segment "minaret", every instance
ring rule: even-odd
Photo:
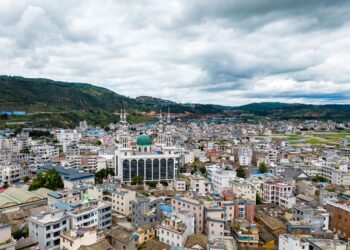
[[[125,110],[126,109],[121,109],[120,120],[121,133],[120,136],[121,143],[123,148],[128,148],[129,146],[129,141],[130,143],[128,132],[129,132],[127,120],[127,116]]]
[[[168,107],[168,111],[167,120],[167,124],[170,124],[171,122],[170,111],[170,107]]]
[[[159,119],[159,123],[162,124],[163,122],[163,118],[162,111],[160,108]]]

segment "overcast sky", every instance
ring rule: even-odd
[[[317,103],[350,103],[350,1],[346,0],[152,0],[96,0],[92,1],[76,0],[32,0],[0,0],[0,74],[48,78],[59,80],[90,83],[108,88],[120,94],[134,97],[142,95],[154,96],[181,102],[211,103],[227,105],[239,105],[254,102],[271,101]]]

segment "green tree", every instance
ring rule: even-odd
[[[9,118],[8,114],[6,113],[0,115],[0,119],[5,120]]]
[[[37,174],[31,185],[29,187],[29,191],[36,190],[43,187],[46,188],[53,190],[64,188],[64,185],[61,177],[58,172],[54,169],[50,169],[50,170],[41,171],[41,172]]]
[[[30,177],[28,176],[24,176],[23,179],[23,181],[27,183],[30,179]]]
[[[165,187],[169,186],[168,185],[168,182],[164,180],[163,179],[160,183]]]
[[[24,148],[20,150],[20,153],[26,154],[30,154],[30,149],[28,147],[24,147]]]
[[[99,140],[96,141],[92,143],[94,146],[98,146],[102,145],[102,142]]]
[[[152,181],[148,182],[147,181],[147,185],[151,188],[156,188],[156,184],[157,186],[156,182]]]
[[[144,177],[142,176],[134,176],[132,179],[132,184],[135,185],[141,185],[143,183],[144,179]]]
[[[241,166],[240,166],[236,169],[237,177],[244,178],[246,177],[246,174],[244,168]]]
[[[205,167],[202,167],[198,170],[204,175],[206,175],[207,171]]]
[[[259,165],[259,172],[262,173],[267,173],[268,169],[267,164],[265,162],[261,162]]]
[[[258,193],[256,193],[256,204],[261,204],[262,203],[262,199]]]
[[[26,228],[22,228],[24,229],[20,229],[12,233],[12,237],[17,240],[22,239],[20,238],[25,238],[29,236],[29,230]]]
[[[147,197],[151,195],[149,193],[145,191],[141,191],[140,194],[146,196]]]
[[[327,179],[321,176],[319,176],[318,174],[312,178],[312,181],[315,182],[327,182]]]
[[[104,179],[105,179],[110,175],[114,176],[114,170],[110,168],[105,168],[103,169],[102,169],[96,172],[95,177],[95,182],[99,184],[102,184]]]

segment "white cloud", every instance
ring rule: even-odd
[[[77,1],[44,1],[1,0],[0,5],[0,62],[1,74],[18,75],[32,77],[43,77],[59,80],[86,82],[106,87],[126,96],[149,95],[184,102],[214,103],[228,105],[238,105],[251,102],[266,101],[321,103],[346,103],[350,94],[350,82],[348,58],[350,58],[350,31],[349,16],[344,14],[350,10],[350,4],[344,0],[327,1],[317,0],[259,1],[248,0],[230,1],[170,1],[154,0],[132,1],[95,0]]]

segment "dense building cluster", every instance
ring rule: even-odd
[[[106,128],[90,126],[84,120],[74,129],[50,128],[25,128],[21,130],[7,129],[0,131],[0,232],[2,236],[0,249],[121,249],[125,250],[140,249],[263,249],[304,250],[308,249],[347,250],[350,236],[350,171],[349,124],[330,121],[267,121],[244,123],[219,119],[172,120],[170,112],[164,115],[160,111],[159,122],[143,124],[128,124],[126,111],[121,109],[119,122]],[[57,172],[64,188],[50,188],[53,181],[49,171]],[[48,180],[34,190],[32,184],[39,173]]]

